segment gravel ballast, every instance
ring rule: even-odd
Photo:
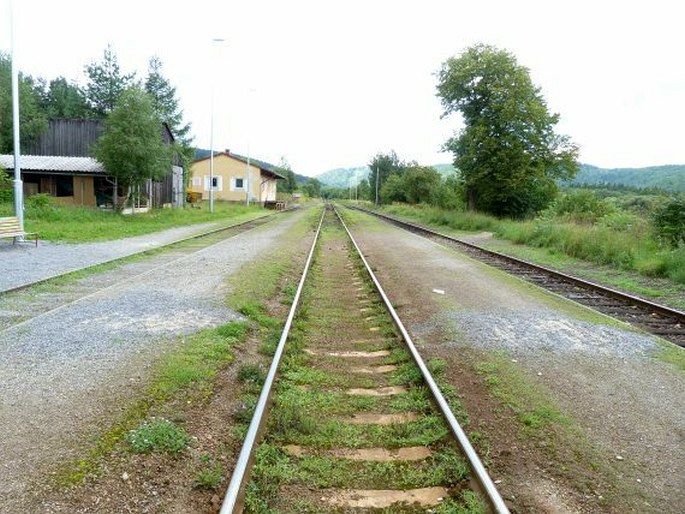
[[[239,270],[242,265],[266,252],[303,214],[296,213],[277,217],[270,223],[194,253],[157,270],[148,272],[133,280],[117,284],[77,301],[0,332],[0,382],[4,385],[0,406],[0,430],[2,434],[2,465],[0,469],[0,504],[5,512],[21,512],[30,480],[59,462],[73,457],[72,452],[84,434],[96,429],[98,422],[116,415],[116,405],[143,383],[155,357],[172,346],[177,336],[233,320],[240,317],[225,306],[226,278]],[[84,250],[68,249],[76,255]]]

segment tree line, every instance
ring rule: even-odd
[[[142,80],[137,78],[135,73],[123,73],[114,50],[109,46],[104,50],[102,59],[84,65],[85,85],[81,86],[61,76],[50,80],[20,73],[19,92],[22,150],[29,148],[46,129],[49,119],[95,119],[104,121],[104,132],[93,149],[93,154],[111,175],[116,177],[128,196],[132,189],[150,179],[159,179],[169,171],[174,154],[178,156],[184,169],[188,169],[194,153],[191,134],[191,124],[184,120],[175,88],[162,72],[163,63],[156,55],[149,59],[147,74]],[[0,153],[11,153],[13,148],[12,131],[11,59],[8,54],[0,52]],[[162,123],[167,124],[176,142],[171,146],[165,145],[162,136]]]

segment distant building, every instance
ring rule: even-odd
[[[102,120],[68,119],[49,120],[48,128],[28,151],[19,158],[25,197],[41,192],[56,197],[58,203],[89,206],[112,206],[114,192],[114,179],[108,175],[101,164],[92,157],[92,149],[104,127]],[[150,197],[152,206],[159,207],[166,205],[182,206],[184,201],[183,172],[178,158],[173,163],[166,177],[161,181],[150,183],[147,193]],[[0,155],[0,163],[8,172],[13,173],[14,167],[13,155]],[[167,124],[162,124],[162,137],[167,144],[173,144],[174,138]]]
[[[246,201],[249,187],[250,202],[258,202],[262,204],[276,201],[276,188],[277,180],[286,178],[277,172],[274,166],[259,160],[250,158],[248,167],[248,158],[226,150],[226,151],[214,154],[214,170],[213,174],[214,186],[214,200],[221,201]],[[210,190],[210,156],[192,162],[189,191],[201,194],[203,199],[208,199]]]

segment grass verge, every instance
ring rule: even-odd
[[[76,485],[88,475],[98,473],[101,464],[120,442],[127,439],[127,435],[142,429],[144,434],[150,431],[150,425],[143,422],[152,409],[172,400],[181,400],[186,404],[205,399],[211,392],[214,378],[219,370],[233,360],[231,349],[247,337],[248,325],[244,322],[233,322],[213,329],[206,329],[194,334],[184,337],[174,350],[163,356],[152,373],[152,378],[147,390],[142,393],[106,431],[96,434],[92,445],[83,457],[64,466],[57,474],[57,482],[61,485]],[[136,448],[138,438],[144,447],[146,437],[129,436],[129,442]],[[153,423],[152,429],[160,428]],[[162,432],[169,428],[162,426]]]
[[[242,204],[223,202],[215,202],[215,210],[212,214],[204,203],[202,209],[154,209],[147,213],[132,215],[123,215],[87,207],[55,205],[54,201],[41,202],[34,205],[27,201],[25,217],[26,231],[39,233],[41,239],[65,242],[89,242],[110,240],[141,235],[176,227],[208,222],[235,223],[271,214],[259,206],[246,206]],[[3,203],[0,207],[0,216],[11,215],[13,207]]]

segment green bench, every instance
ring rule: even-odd
[[[33,236],[35,240],[35,245],[38,246],[38,234],[33,232],[26,232],[21,230],[18,217],[0,217],[0,238],[13,238],[13,243],[16,243],[18,238],[23,238],[26,236]]]

